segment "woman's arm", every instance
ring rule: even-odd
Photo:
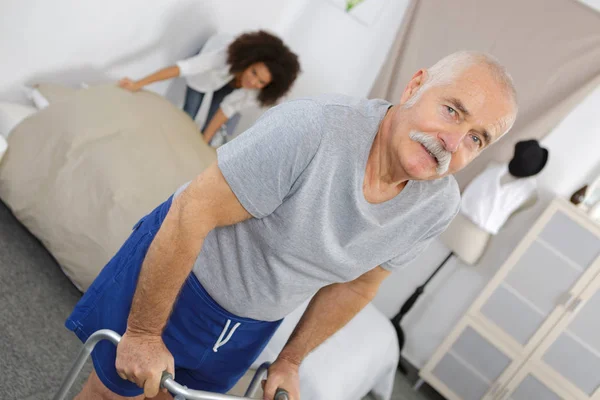
[[[125,89],[129,90],[133,92],[141,89],[145,86],[152,83],[169,79],[180,76],[180,71],[179,66],[175,65],[160,70],[138,81],[134,81],[128,78],[121,79],[119,82],[119,86]]]
[[[221,108],[219,108],[211,120],[207,127],[203,133],[205,142],[210,144],[210,142],[218,130],[223,124],[227,122],[228,118],[223,112]]]

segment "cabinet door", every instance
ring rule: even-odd
[[[486,394],[490,392],[498,378],[508,369],[514,365],[515,354],[501,345],[489,340],[489,333],[468,318],[463,319],[428,363],[420,372],[421,377],[440,392],[447,400],[479,400],[486,397]]]
[[[537,362],[529,361],[533,354],[566,316],[583,308],[585,298],[581,297],[584,292],[591,298],[589,287],[596,277],[600,280],[600,228],[566,202],[557,199],[548,207],[470,308],[451,334],[446,338],[420,373],[421,377],[435,388],[449,400],[499,400],[528,398],[535,399],[585,399],[600,400],[600,394],[591,375],[600,376],[600,366],[591,359],[585,362],[591,373],[580,380],[587,390],[584,398],[582,389],[575,390],[576,384],[566,389],[562,385],[568,378],[559,379],[565,371],[551,356],[564,350],[577,351],[571,344],[559,343],[545,362],[541,358],[550,345],[539,356]],[[600,332],[600,327],[596,324],[585,331],[595,338],[591,332]],[[600,303],[594,307],[600,317]],[[544,396],[529,396],[532,391]],[[591,338],[585,346],[592,346]]]
[[[470,310],[471,314],[516,352],[520,354],[529,354],[561,318],[567,308],[575,301],[576,297],[599,272],[599,266],[594,263],[600,253],[600,234],[580,215],[559,207],[560,203],[553,203],[519,246]]]
[[[574,396],[563,388],[549,377],[534,368],[531,363],[526,363],[508,384],[497,393],[494,400],[577,400]]]
[[[543,341],[531,357],[531,362],[535,364],[556,382],[574,394],[577,399],[587,400],[592,399],[600,399],[600,276],[593,281],[587,287],[567,309],[567,313]]]

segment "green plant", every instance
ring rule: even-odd
[[[361,2],[365,0],[347,0],[346,3],[346,11],[348,12],[357,5],[361,3]]]

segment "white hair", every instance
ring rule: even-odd
[[[512,77],[508,72],[505,67],[500,64],[497,59],[490,55],[485,53],[472,51],[460,51],[451,54],[438,61],[436,64],[427,69],[427,76],[424,82],[413,95],[403,105],[404,108],[409,108],[416,104],[423,93],[435,86],[447,85],[457,78],[468,68],[474,65],[483,65],[487,66],[493,77],[506,91],[513,103],[514,109],[514,115],[511,121],[506,121],[509,130],[512,125],[517,111],[517,96]]]

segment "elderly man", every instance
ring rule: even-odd
[[[342,96],[327,96],[291,101],[270,110],[246,133],[218,150],[218,161],[136,224],[130,237],[102,271],[65,324],[83,340],[100,328],[110,328],[124,334],[118,348],[100,344],[92,355],[95,369],[77,399],[121,399],[125,397],[171,399],[170,394],[158,391],[162,371],[174,373],[176,380],[192,389],[225,392],[239,379],[268,342],[281,320],[310,296],[314,297],[284,349],[269,369],[264,399],[272,399],[277,388],[285,388],[294,400],[299,400],[298,368],[306,355],[339,329],[372,300],[384,278],[419,255],[431,241],[446,228],[459,209],[460,194],[452,174],[460,170],[511,128],[517,112],[514,86],[508,73],[492,58],[480,53],[460,52],[448,56],[430,68],[418,71],[410,80],[397,106],[381,100],[354,99]]]

